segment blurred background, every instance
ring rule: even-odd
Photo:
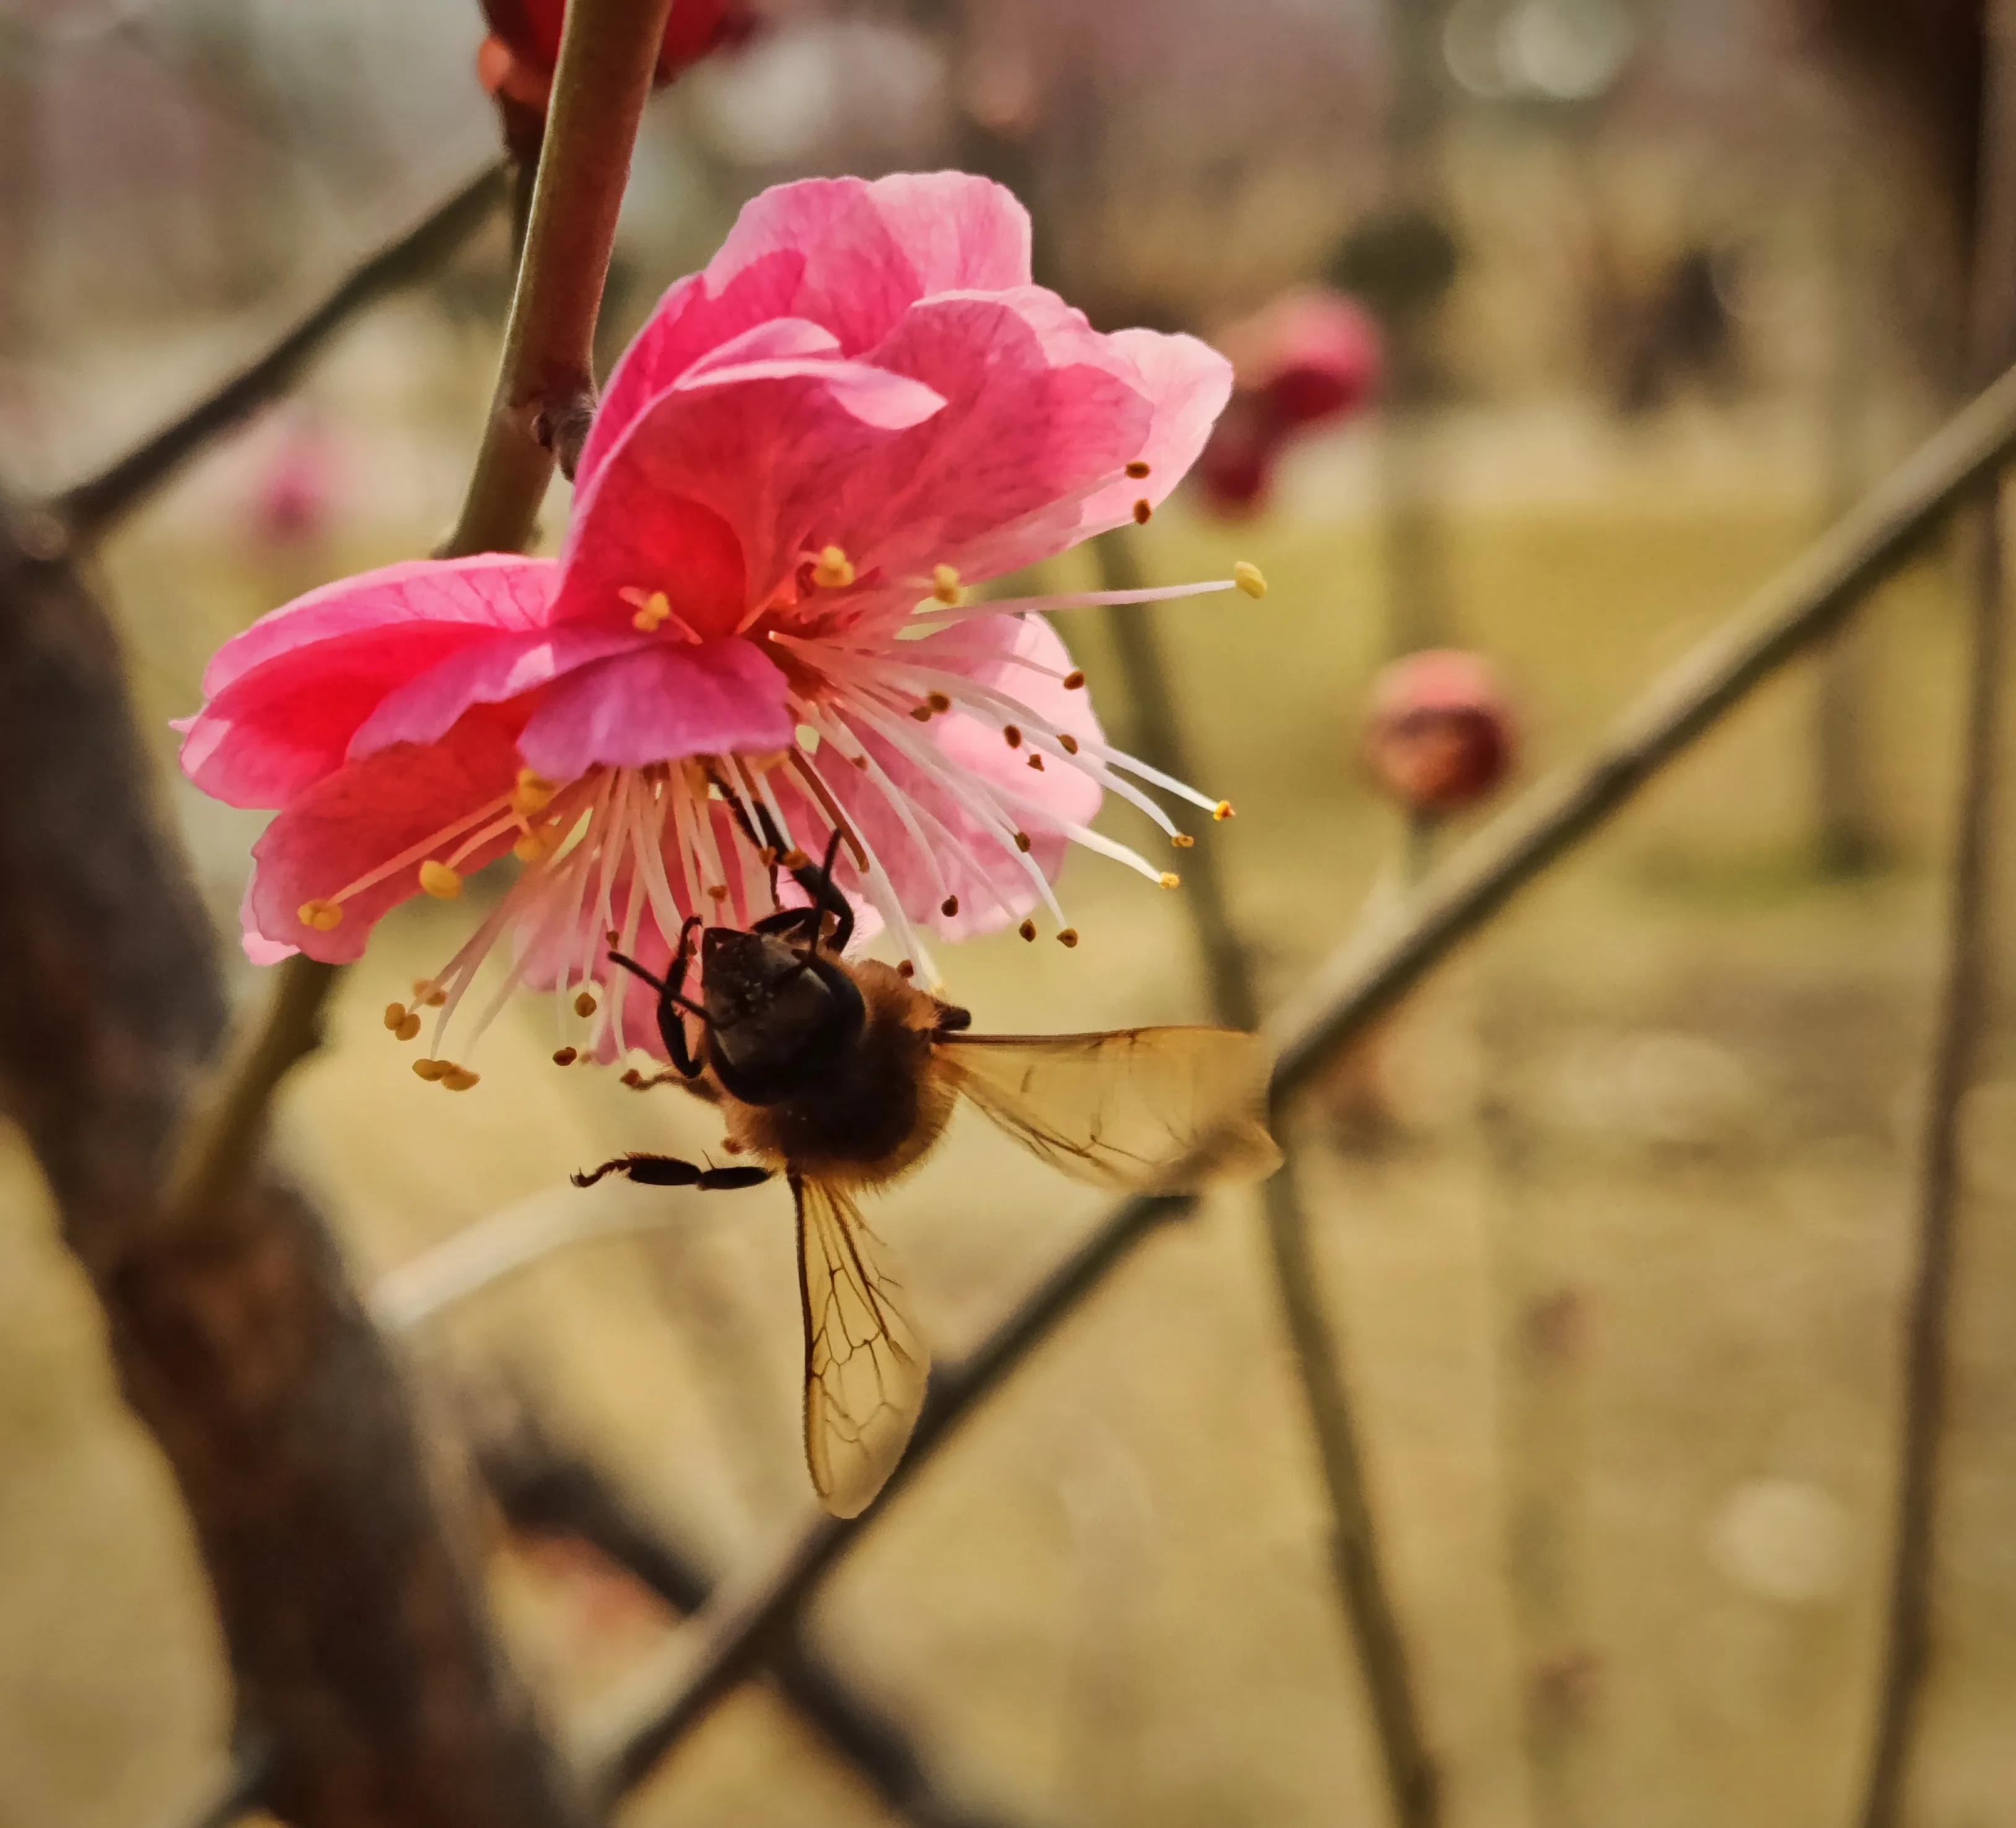
[[[765,183],[813,172],[982,170],[1014,185],[1036,217],[1039,274],[1107,326],[1183,326],[1236,357],[1243,388],[1199,474],[1125,556],[1152,580],[1258,561],[1273,585],[1156,612],[1200,783],[1238,805],[1212,846],[1269,1005],[1431,856],[1526,780],[1575,758],[1640,688],[1906,451],[1957,398],[1982,21],[1968,0],[769,0],[741,38],[660,96],[639,149],[605,318],[612,354]],[[1898,1450],[1896,1339],[1912,1246],[1913,1166],[1939,955],[1964,652],[1957,571],[1928,549],[1841,639],[1746,706],[1340,1066],[1299,1118],[1310,1217],[1449,1820],[1473,1828],[1802,1828],[1848,1819],[1867,1761]],[[830,1585],[812,1635],[951,1793],[1034,1825],[1302,1823],[1383,1819],[1359,1679],[1340,1629],[1312,1455],[1269,1283],[1257,1207],[1244,1196],[1154,1240],[973,1423]],[[96,470],[463,180],[499,143],[475,0],[0,0],[0,479],[45,495]],[[111,1384],[99,1320],[30,1164],[0,1157],[0,1823],[153,1828],[215,1767],[230,1695],[201,1574],[172,1487]],[[260,821],[200,799],[171,771],[204,659],[255,616],[334,576],[427,549],[452,518],[493,378],[509,262],[502,215],[427,282],[362,316],[302,387],[192,470],[105,547],[101,576],[207,892],[227,931]],[[459,1304],[412,1341],[446,1438],[470,1403],[507,1390],[714,1564],[759,1559],[802,1521],[788,1207],[610,1186],[603,1214],[668,1222],[585,1243]],[[626,1147],[705,1148],[707,1127],[670,1100],[556,1070],[543,1009],[486,1038],[477,1092],[428,1094],[383,1031],[380,1010],[447,952],[466,916],[410,906],[348,976],[335,1042],[290,1090],[283,1142],[342,1223],[362,1283],[503,1211],[536,1226],[589,1197],[566,1171]],[[2005,1045],[1965,1110],[1962,1275],[1938,1567],[1936,1660],[1911,1819],[1971,1828],[2016,1823],[2016,1063]],[[1083,945],[957,948],[946,961],[980,1027],[1037,1030],[1195,1018],[1208,995],[1183,901],[1079,856],[1062,884]],[[970,1344],[1099,1209],[976,1125],[886,1203],[922,1320],[948,1355]],[[769,1691],[725,1704],[630,1806],[639,1826],[884,1819],[882,1805]],[[556,1713],[592,1708],[674,1627],[673,1616],[578,1547],[495,1530],[491,1569],[514,1644]],[[1108,725],[1126,740],[1134,711],[1096,612],[1067,625]],[[1092,578],[1089,554],[1051,567],[1054,588]]]

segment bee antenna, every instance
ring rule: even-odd
[[[611,948],[607,955],[610,962],[628,970],[650,987],[663,994],[668,993],[668,986],[664,980],[650,971],[632,959]]]

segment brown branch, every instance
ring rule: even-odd
[[[1433,1828],[1441,1816],[1436,1772],[1420,1715],[1399,1616],[1382,1575],[1377,1535],[1337,1331],[1318,1280],[1293,1155],[1262,1189],[1263,1211],[1273,1281],[1323,1481],[1329,1557],[1344,1628],[1362,1671],[1395,1819],[1406,1828]],[[1107,615],[1136,722],[1136,749],[1147,761],[1179,779],[1196,780],[1192,756],[1154,624],[1145,604],[1114,604]],[[1251,1028],[1258,1020],[1258,999],[1252,970],[1228,904],[1215,847],[1208,840],[1186,852],[1183,872],[1184,894],[1217,1017],[1236,1027]],[[1144,581],[1123,533],[1111,532],[1094,542],[1104,588],[1136,589]]]
[[[489,219],[505,193],[505,167],[494,162],[472,177],[427,214],[352,269],[317,304],[275,339],[268,348],[103,471],[64,491],[49,504],[49,511],[74,538],[86,542],[99,536],[163,484],[187,461],[289,388],[329,339],[365,308],[427,275]]]
[[[327,1226],[293,1186],[271,1173],[174,1214],[160,1196],[186,1106],[224,1035],[225,1009],[211,927],[157,806],[112,628],[70,564],[23,552],[9,513],[0,531],[0,759],[13,781],[0,822],[0,1088],[49,1180],[67,1241],[92,1280],[125,1398],[153,1433],[182,1492],[215,1595],[244,1714],[270,1736],[275,1761],[268,1801],[305,1828],[569,1828],[577,1820],[566,1783],[489,1631],[479,1582],[445,1495],[436,1489],[401,1377],[347,1281]]]
[[[264,1800],[305,1828],[574,1828],[577,1802],[492,1636],[477,1575],[430,1468],[402,1379],[352,1288],[325,1223],[293,1188],[271,1173],[248,1179],[272,1090],[313,1038],[331,973],[299,959],[286,969],[272,1012],[198,1126],[178,1141],[199,1075],[223,1039],[224,1006],[208,925],[157,813],[112,629],[48,528],[5,511],[0,534],[0,757],[14,772],[0,829],[0,1079],[54,1192],[66,1238],[94,1282],[125,1395],[160,1443],[187,1503],[218,1602],[244,1714],[271,1741],[275,1771]],[[523,542],[551,460],[531,439],[535,422],[564,425],[587,390],[589,345],[624,181],[669,0],[576,0],[567,18],[549,133],[499,392],[452,552]],[[195,441],[203,422],[166,441],[138,474],[142,483]]]
[[[569,8],[542,153],[533,189],[524,250],[487,432],[448,552],[516,550],[527,542],[553,468],[556,448],[577,435],[595,399],[591,347],[630,161],[671,0],[579,0]]]
[[[603,1471],[583,1455],[558,1446],[528,1407],[507,1397],[506,1418],[488,1417],[477,1433],[477,1461],[502,1512],[513,1529],[533,1535],[560,1535],[586,1543],[682,1616],[699,1612],[711,1599],[717,1583],[712,1574],[657,1520],[646,1517]],[[794,1630],[765,1647],[765,1667],[779,1694],[837,1755],[859,1772],[889,1808],[920,1828],[1002,1828],[998,1819],[961,1808],[937,1790],[906,1732],[865,1700]]]
[[[1291,1000],[1269,1027],[1279,1049],[1270,1090],[1274,1109],[1281,1111],[1331,1060],[1533,878],[1605,824],[1668,762],[1832,628],[2016,447],[2016,370],[1969,403],[1852,512],[1659,680],[1619,720],[1589,762],[1535,786],[1435,871],[1377,930],[1347,943]],[[714,1602],[691,1628],[694,1645],[679,1644],[623,1698],[581,1753],[589,1778],[605,1800],[638,1782],[754,1663],[761,1643],[794,1616],[841,1554],[988,1395],[1152,1232],[1189,1207],[1188,1199],[1140,1197],[1122,1203],[1012,1310],[968,1359],[938,1376],[909,1452],[875,1506],[855,1520],[817,1519],[770,1565]]]
[[[1939,992],[1919,1164],[1915,1269],[1904,1323],[1901,1437],[1894,1502],[1895,1530],[1884,1657],[1859,1821],[1864,1828],[1892,1828],[1899,1821],[1932,1652],[1932,1581],[1942,1448],[1947,1414],[1948,1334],[1962,1188],[1960,1111],[1979,1068],[1990,1003],[1990,884],[2006,808],[2001,772],[2010,691],[2007,551],[2002,516],[2004,491],[1998,482],[1975,506],[1965,524],[1971,569],[1971,642],[1943,979]],[[2016,358],[2016,2],[1994,0],[1989,8],[1971,328],[1977,364],[1985,369]]]

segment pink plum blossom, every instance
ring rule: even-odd
[[[1236,387],[1229,408],[1218,423],[1198,462],[1199,483],[1205,498],[1218,512],[1233,518],[1254,511],[1266,496],[1281,455],[1298,438],[1354,416],[1370,401],[1377,388],[1383,363],[1378,325],[1364,309],[1342,294],[1316,286],[1293,289],[1222,330],[1219,340],[1235,366]]]
[[[501,555],[399,563],[311,592],[227,642],[207,669],[204,709],[184,725],[183,767],[200,788],[234,805],[278,809],[259,843],[243,916],[250,955],[355,960],[376,919],[418,891],[454,898],[467,875],[511,854],[520,866],[494,910],[419,996],[448,1020],[500,941],[509,963],[485,1022],[519,981],[555,989],[594,1020],[586,1052],[660,1045],[637,996],[597,997],[611,937],[630,955],[661,961],[687,915],[745,925],[774,906],[761,811],[793,851],[816,860],[839,833],[837,884],[930,979],[925,930],[953,937],[1048,914],[1075,944],[1051,880],[1073,844],[1171,884],[1172,874],[1089,826],[1107,791],[1129,801],[1179,846],[1189,843],[1141,783],[1224,817],[1229,809],[1107,745],[1062,641],[1035,611],[1262,586],[1257,571],[1178,588],[968,603],[966,591],[1151,512],[1193,462],[1230,388],[1227,362],[1196,340],[1136,329],[1106,335],[1030,279],[1028,219],[1007,191],[952,173],[793,183],[757,197],[706,270],[672,286],[613,373],[581,457],[573,520],[558,560]]]

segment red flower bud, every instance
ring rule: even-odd
[[[1239,388],[1257,397],[1281,429],[1302,429],[1347,416],[1366,405],[1377,387],[1381,364],[1381,339],[1377,324],[1363,308],[1341,293],[1311,286],[1286,293],[1224,333],[1220,343],[1234,364]]]
[[[1251,398],[1235,394],[1212,430],[1200,456],[1194,474],[1197,488],[1208,507],[1227,518],[1237,518],[1255,512],[1268,493],[1283,436],[1271,419]]]
[[[1508,700],[1492,668],[1479,656],[1447,650],[1418,652],[1390,664],[1375,682],[1366,740],[1366,761],[1381,785],[1406,808],[1424,815],[1442,815],[1462,810],[1484,799],[1505,779],[1515,759],[1516,732]]]

